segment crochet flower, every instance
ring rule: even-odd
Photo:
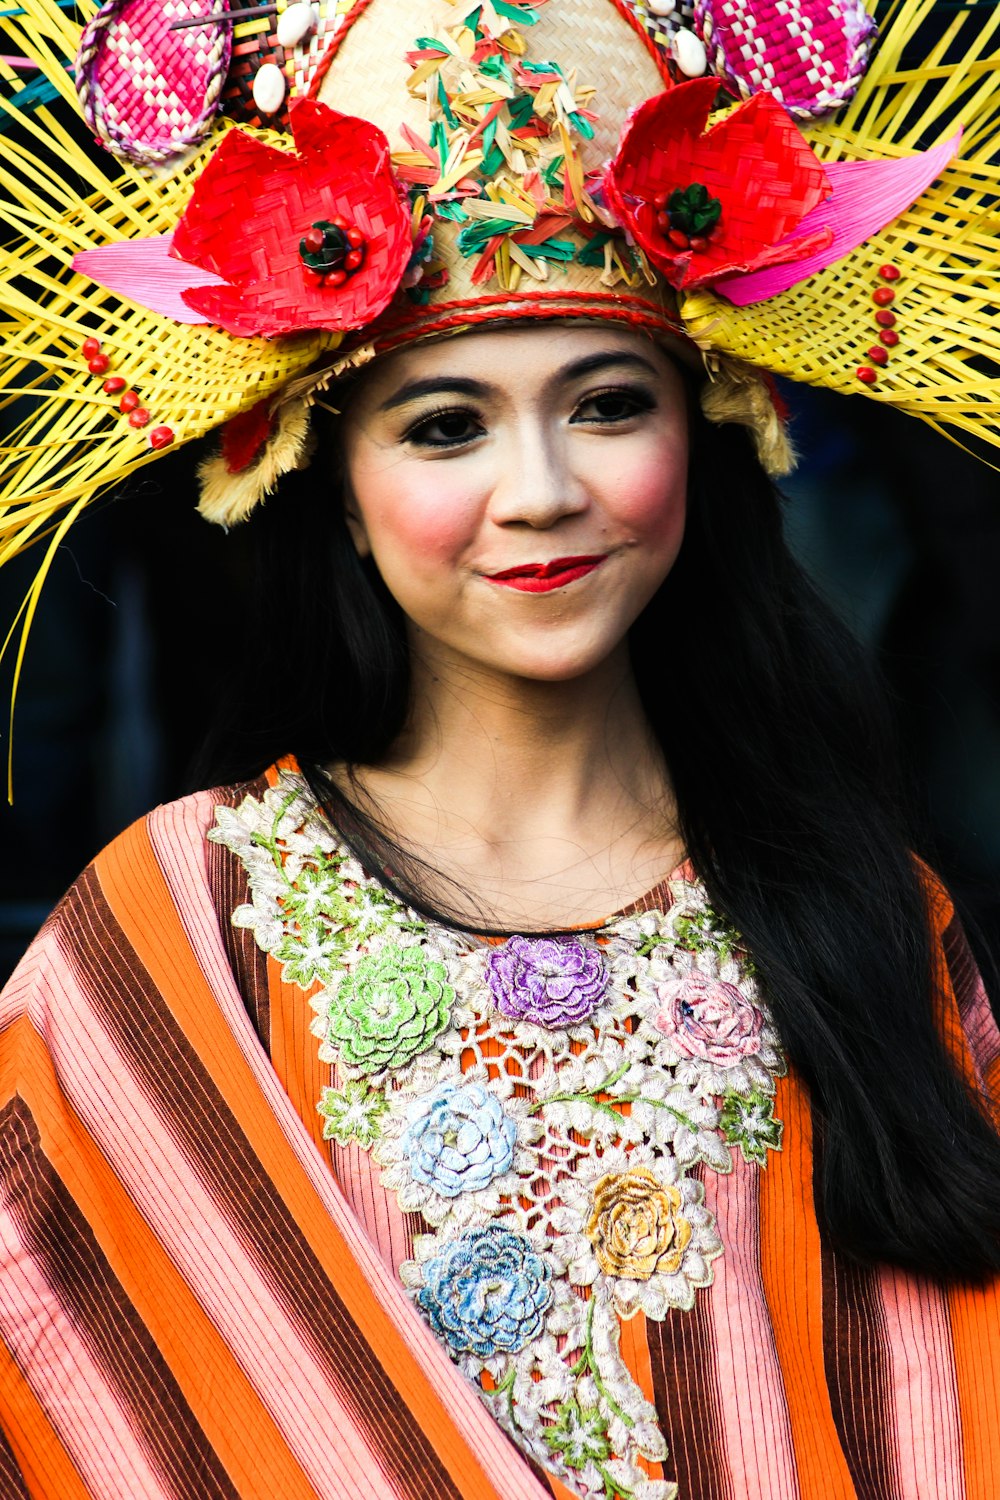
[[[516,1136],[516,1122],[505,1114],[501,1102],[479,1082],[460,1086],[450,1079],[410,1107],[408,1125],[400,1140],[401,1149],[408,1157],[412,1176],[449,1198],[485,1187],[492,1179],[508,1170],[512,1166]]]
[[[495,1354],[518,1352],[541,1332],[545,1313],[551,1302],[550,1268],[525,1236],[494,1224],[472,1228],[423,1265],[423,1282],[416,1299],[435,1332],[456,1353],[473,1353],[485,1359]]]
[[[720,1119],[720,1124],[727,1143],[739,1146],[745,1162],[766,1166],[767,1150],[780,1150],[783,1125],[774,1115],[774,1102],[771,1097],[754,1089],[746,1098],[731,1092],[725,1096]]]
[[[387,306],[400,283],[412,249],[409,209],[391,170],[388,141],[370,122],[340,114],[313,100],[300,99],[292,103],[289,115],[296,152],[281,151],[242,131],[230,130],[206,166],[172,238],[171,257],[224,278],[226,284],[190,286],[181,294],[186,305],[232,334],[274,336],[307,329],[351,330],[367,324]],[[332,237],[345,240],[333,274],[317,275],[309,266],[334,254],[327,246]],[[324,243],[318,252],[311,249],[313,238]],[[350,259],[357,248],[357,265]]]
[[[682,1211],[683,1199],[680,1190],[674,1185],[661,1183],[649,1169],[640,1167],[623,1173],[606,1175],[596,1183],[593,1195],[593,1209],[586,1231],[593,1244],[598,1266],[606,1275],[644,1281],[657,1274],[671,1274],[679,1271],[692,1236],[691,1226]]]
[[[577,1401],[569,1401],[560,1404],[556,1423],[543,1427],[542,1437],[549,1449],[560,1457],[568,1469],[582,1470],[589,1462],[606,1460],[611,1454],[607,1431],[607,1422],[597,1407],[581,1407]]]
[[[585,1020],[602,1001],[610,978],[600,949],[574,940],[533,939],[515,936],[490,952],[486,962],[485,977],[498,1009],[511,1019],[528,1021],[550,1028],[576,1025]]]
[[[369,1150],[381,1133],[381,1121],[389,1106],[381,1090],[372,1090],[364,1080],[348,1080],[341,1091],[325,1087],[317,1110],[324,1116],[323,1139],[333,1139],[344,1147],[355,1141],[362,1149]]]
[[[361,958],[352,972],[343,977],[328,1007],[326,1039],[341,1061],[367,1074],[403,1066],[427,1047],[448,1026],[454,994],[444,965],[419,946],[404,947],[388,944],[378,952]]]
[[[713,129],[705,130],[717,94],[718,80],[709,77],[686,82],[648,99],[625,123],[618,152],[601,179],[604,196],[621,224],[673,286],[687,290],[742,272],[799,259],[830,244],[832,233],[826,226],[796,238],[792,233],[811,210],[831,192],[824,167],[787,113],[766,91],[730,111]]]
[[[748,1000],[736,985],[712,978],[696,969],[681,978],[656,985],[659,1008],[650,1018],[654,1028],[670,1039],[678,1056],[705,1060],[720,1068],[732,1067],[760,1051],[764,1021],[761,1011]]]

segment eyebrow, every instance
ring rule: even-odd
[[[487,382],[465,377],[441,376],[407,381],[382,403],[380,410],[389,411],[423,398],[448,393],[462,395],[478,399],[485,399],[496,393],[496,387]],[[625,351],[599,351],[572,362],[556,372],[555,383],[570,383],[601,369],[631,366],[656,377],[660,373],[652,362],[637,354]]]

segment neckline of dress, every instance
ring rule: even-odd
[[[556,939],[573,935],[599,935],[619,920],[651,910],[664,910],[673,903],[669,887],[675,882],[697,884],[697,876],[689,857],[685,855],[670,871],[637,898],[596,921],[591,921],[543,930],[520,931],[512,928],[481,928],[439,919],[408,900],[387,881],[386,872],[374,873],[354,852],[350,844],[320,804],[315,804],[340,844],[359,864],[366,878],[383,887],[420,915],[443,927],[488,941],[502,942],[519,935],[537,940]],[[302,779],[302,772],[296,757],[291,754],[279,758],[262,775],[268,786],[277,786],[282,774],[290,774]]]

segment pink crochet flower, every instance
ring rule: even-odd
[[[681,1056],[708,1061],[719,1067],[731,1067],[760,1051],[763,1022],[762,1014],[735,985],[711,978],[698,970],[682,978],[657,985],[660,1008],[651,1018],[652,1025],[672,1041]]]

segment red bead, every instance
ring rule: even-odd
[[[163,425],[155,428],[150,432],[149,437],[150,444],[153,449],[161,449],[167,447],[173,442],[175,434],[169,426]]]
[[[324,279],[324,274],[316,269],[307,267],[304,271],[305,282],[309,285],[315,287],[322,286]]]
[[[95,337],[92,336],[85,339],[81,347],[82,354],[88,359],[92,358],[100,352],[101,346],[100,341]]]
[[[344,270],[335,270],[330,273],[328,279],[329,284],[335,287],[343,286],[347,279],[347,272]]]
[[[690,247],[693,251],[700,252],[707,248],[708,242],[707,237],[701,236],[693,236],[690,240]]]
[[[654,196],[652,201],[655,209],[661,211],[666,208],[668,196],[666,193],[659,193]]]
[[[352,227],[347,230],[346,235],[349,244],[354,248],[359,248],[363,246],[365,242],[364,236],[360,230],[355,227]]]
[[[658,229],[665,235],[669,234],[670,226],[670,218],[668,212],[661,210],[656,213],[656,224]]]
[[[307,251],[314,253],[321,251],[324,245],[324,234],[323,230],[314,226],[305,231],[303,238],[303,243]]]
[[[344,262],[344,269],[349,272],[357,269],[362,263],[363,256],[361,250],[351,250],[346,256]]]
[[[119,410],[123,413],[129,413],[135,410],[139,404],[139,398],[136,392],[131,390],[126,390],[121,397],[119,404]]]
[[[885,348],[878,345],[870,347],[867,351],[867,356],[872,363],[877,366],[885,366],[888,362],[889,357]]]
[[[872,294],[873,301],[880,307],[884,307],[891,303],[895,298],[895,291],[890,287],[879,287]]]
[[[894,281],[898,280],[901,274],[898,267],[892,264],[885,264],[880,267],[879,272],[880,277],[887,281]]]
[[[113,376],[104,381],[102,388],[104,392],[109,395],[114,395],[124,391],[127,385],[127,381],[122,377],[118,376]]]
[[[861,366],[856,371],[857,378],[864,383],[870,385],[874,385],[877,380],[877,374],[875,370],[869,366]]]
[[[131,411],[128,419],[129,425],[135,428],[141,428],[147,426],[150,420],[150,414],[148,410],[140,406]]]
[[[110,361],[107,355],[101,353],[97,353],[90,358],[88,362],[88,368],[91,374],[104,374],[110,366]]]
[[[875,315],[876,323],[883,328],[890,328],[894,326],[896,322],[896,316],[893,312],[886,310],[880,310]]]
[[[346,230],[348,227],[346,219],[339,215],[333,217],[330,221],[335,227],[342,230]]]
[[[689,236],[682,231],[677,229],[670,229],[667,235],[669,242],[676,247],[680,249],[688,249],[690,246]]]
[[[901,336],[895,331],[890,329],[886,329],[880,332],[879,337],[882,344],[889,348],[897,346]]]

